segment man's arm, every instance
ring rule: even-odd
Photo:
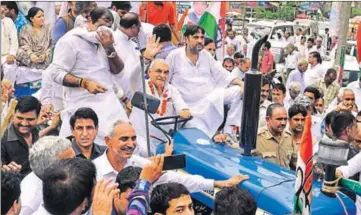
[[[10,44],[11,42],[10,47],[10,49],[9,54],[15,57],[19,47],[18,36],[18,34],[14,23],[12,22],[10,22],[10,41],[11,39]]]

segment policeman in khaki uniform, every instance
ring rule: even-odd
[[[266,114],[266,118],[267,124],[259,129],[258,134],[257,140],[257,144],[256,148],[253,153],[260,156],[264,159],[282,166],[289,168],[292,157],[296,154],[296,149],[293,145],[293,141],[291,132],[285,129],[288,120],[287,115],[286,109],[282,106],[278,104],[271,104],[268,108]]]

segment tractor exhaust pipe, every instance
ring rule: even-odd
[[[258,58],[260,49],[265,42],[267,41],[268,35],[258,40],[254,46],[252,54],[252,65],[251,70],[245,74],[244,85],[243,103],[242,116],[240,136],[240,141],[239,146],[244,149],[244,156],[250,156],[252,150],[256,148],[257,134],[258,129],[259,115],[260,97],[261,91],[262,73],[259,72],[257,68],[258,66]]]

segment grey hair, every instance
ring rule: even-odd
[[[166,61],[163,59],[154,59],[151,63],[149,67],[151,70],[156,62],[161,62],[167,65],[168,65]]]
[[[352,92],[354,94],[353,90],[349,88],[341,88],[339,91],[339,92],[337,97],[339,101],[342,101],[343,97],[346,91],[347,92]]]
[[[123,124],[127,124],[132,125],[129,121],[127,121],[119,119],[119,120],[114,121],[111,125],[108,131],[106,136],[109,137],[113,137],[115,133],[115,128],[119,125]]]
[[[301,60],[300,58],[297,64],[298,66],[307,64],[308,66],[308,62],[305,58],[301,58]]]
[[[295,50],[295,48],[294,44],[290,43],[285,47],[290,48],[293,50]]]
[[[296,91],[300,91],[301,89],[301,83],[298,81],[294,81],[290,83],[289,88],[291,90]]]
[[[71,141],[63,137],[53,136],[46,136],[41,138],[30,148],[29,153],[29,158],[30,166],[34,173],[40,178],[43,176],[45,169],[52,165],[57,159],[57,156],[61,153],[72,147]]]

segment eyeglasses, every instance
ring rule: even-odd
[[[325,105],[320,104],[316,104],[315,107],[323,107]]]

